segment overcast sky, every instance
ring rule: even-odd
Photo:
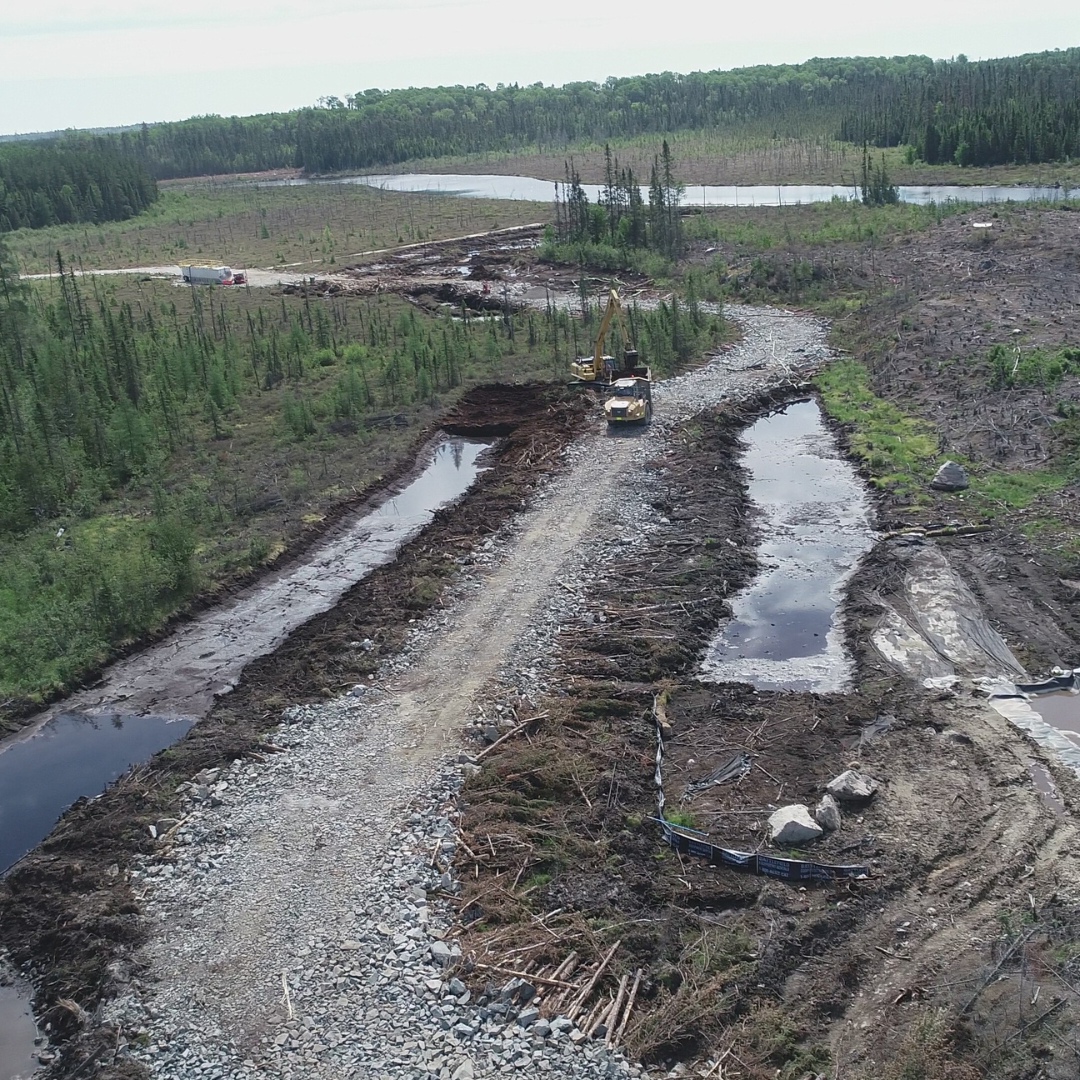
[[[800,61],[816,56],[926,54],[940,59],[962,53],[973,59],[1080,45],[1079,0],[908,0],[898,3],[851,0],[745,2],[686,0],[669,8],[666,3],[536,2],[526,5],[507,0],[38,0],[0,0],[0,133],[128,124],[206,114],[248,114],[313,104],[322,95],[344,96],[366,88],[512,82],[546,84],[668,70],[681,72]]]

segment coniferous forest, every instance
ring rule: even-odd
[[[907,143],[928,163],[985,164],[1044,162],[1076,155],[1080,144],[1080,49],[976,62],[962,58],[938,62],[927,57],[813,59],[807,63],[685,74],[664,73],[558,86],[449,87],[359,92],[345,99],[327,98],[320,107],[247,118],[202,117],[177,123],[155,125],[117,137],[158,178],[292,166],[316,173],[385,166],[412,159],[537,147],[560,148],[581,140],[600,142],[643,135],[741,125],[771,126],[784,135],[822,135],[883,146]]]
[[[560,86],[449,87],[360,92],[345,99],[327,98],[317,107],[248,117],[205,116],[108,135],[65,134],[58,139],[14,142],[0,147],[0,232],[59,224],[123,220],[147,208],[157,198],[156,179],[297,167],[310,173],[385,167],[413,159],[532,148],[547,149],[671,132],[748,126],[786,137],[821,137],[880,147],[906,145],[911,160],[963,166],[1026,164],[1066,160],[1080,155],[1080,49],[986,61],[934,61],[926,57],[818,59],[803,64],[677,75],[668,73]]]
[[[75,137],[58,142],[22,142],[0,147],[0,233],[21,228],[40,228],[56,224],[94,223],[125,220],[148,208],[158,197],[157,186],[144,167],[126,148],[109,139]]]
[[[665,73],[555,86],[444,87],[362,91],[345,98],[324,98],[317,107],[246,117],[202,116],[179,122],[152,124],[85,142],[81,136],[61,136],[53,162],[39,143],[0,148],[0,207],[7,207],[7,228],[46,221],[95,220],[141,208],[153,192],[140,168],[159,179],[289,167],[316,173],[384,167],[413,159],[528,149],[561,149],[582,141],[597,142],[694,130],[746,127],[777,136],[831,138],[880,146],[908,145],[912,156],[931,164],[982,165],[1060,161],[1080,154],[1080,47],[1060,51],[976,62],[961,58],[939,61],[924,57],[814,59],[805,63],[686,74]]]

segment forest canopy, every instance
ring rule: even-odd
[[[0,233],[21,228],[40,228],[56,224],[89,223],[124,220],[148,208],[158,197],[157,185],[142,163],[113,139],[72,136],[57,142],[18,143],[0,146]]]
[[[645,135],[725,127],[752,128],[780,137],[831,137],[883,146],[907,143],[928,163],[984,164],[1042,162],[1077,155],[1080,137],[1080,47],[1019,57],[970,62],[963,57],[939,62],[924,56],[816,59],[804,63],[685,74],[663,73],[553,86],[464,86],[361,91],[343,99],[326,97],[317,107],[244,118],[208,116],[148,126],[113,137],[157,178],[295,167],[313,173],[381,167],[419,158],[538,148],[559,150],[579,141],[603,142]]]
[[[805,63],[686,74],[664,73],[558,86],[464,86],[363,91],[291,112],[242,117],[205,116],[96,136],[71,131],[55,139],[0,145],[0,231],[62,223],[120,220],[142,211],[155,200],[157,179],[295,167],[313,174],[387,167],[414,159],[508,151],[564,149],[576,144],[709,129],[752,131],[764,138],[832,139],[881,147],[907,145],[912,160],[963,166],[1042,163],[1080,156],[1080,48],[970,63],[964,56],[941,62],[922,57],[814,59]]]

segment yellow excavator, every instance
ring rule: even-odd
[[[639,363],[637,350],[632,345],[623,319],[621,303],[616,290],[610,289],[606,310],[602,318],[592,357],[584,357],[572,362],[572,375],[577,381],[590,383],[610,384],[621,378],[632,377],[651,380],[651,373],[647,367]],[[625,344],[623,362],[618,371],[613,357],[604,353],[605,341],[612,322],[617,317]]]
[[[648,366],[639,362],[638,352],[632,345],[623,317],[621,303],[616,290],[610,289],[607,306],[601,321],[593,356],[579,359],[572,363],[572,373],[578,381],[596,386],[603,386],[611,393],[602,406],[609,428],[628,423],[648,423],[652,416],[651,387],[651,372]],[[604,353],[604,344],[612,323],[617,318],[619,322],[624,342],[623,364],[617,369],[614,357]]]

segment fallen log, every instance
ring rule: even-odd
[[[475,755],[475,760],[479,760],[513,736],[523,731],[530,724],[540,719],[546,718],[548,714],[546,711],[522,722],[518,725],[507,732]]]
[[[614,955],[622,943],[621,939],[613,945],[599,965],[577,999],[571,1007],[567,1015],[572,1021],[588,999]]]

